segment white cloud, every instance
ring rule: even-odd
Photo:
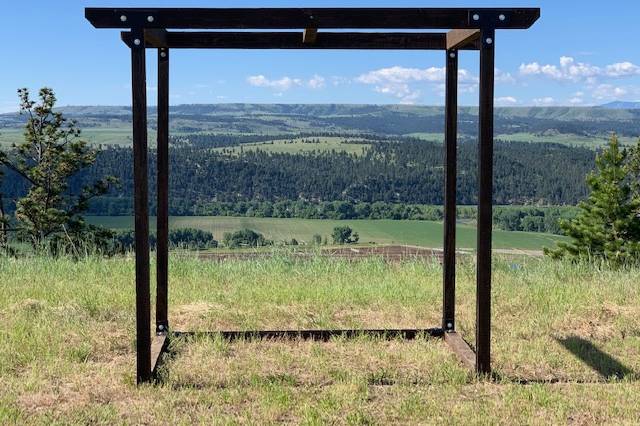
[[[605,70],[607,76],[612,77],[616,77],[635,76],[640,75],[640,67],[630,62],[623,62],[612,64],[607,66]]]
[[[495,68],[494,75],[495,81],[498,83],[507,83],[512,84],[516,82],[515,78],[513,77],[511,73],[507,72],[505,72],[497,68]]]
[[[537,106],[547,106],[555,104],[555,99],[552,97],[543,97],[541,98],[537,98],[533,99],[533,104]]]
[[[325,78],[319,75],[314,75],[308,82],[308,86],[313,89],[319,89],[325,87]]]
[[[580,91],[574,93],[570,99],[568,100],[569,104],[574,105],[580,105],[584,103],[584,92]]]
[[[503,97],[497,97],[494,102],[498,105],[504,105],[502,106],[509,105],[514,105],[518,103],[518,101],[515,97],[511,96],[507,96]]]
[[[542,64],[535,62],[520,65],[519,70],[520,75],[525,76],[541,76],[560,81],[564,81],[579,82],[583,81],[589,84],[596,84],[597,78],[601,77],[618,78],[640,75],[640,67],[630,62],[624,62],[616,63],[601,67],[586,63],[578,62],[572,57],[566,56],[561,56],[559,62],[559,66],[551,64]]]
[[[421,95],[421,91],[412,85],[419,83],[428,83],[441,96],[444,91],[444,85],[446,73],[446,68],[442,68],[432,67],[424,69],[395,66],[391,67],[374,70],[356,77],[355,81],[361,83],[369,85],[373,85],[376,92],[396,97],[402,103],[415,103]],[[461,92],[473,91],[478,83],[478,79],[465,69],[461,69],[458,76]]]
[[[593,99],[600,100],[617,99],[622,97],[628,94],[628,91],[626,89],[609,84],[601,84],[594,89],[592,95]]]
[[[277,96],[282,96],[284,92],[296,87],[306,86],[312,89],[320,89],[326,87],[326,80],[323,76],[315,74],[307,81],[300,78],[296,78],[287,76],[277,79],[271,79],[263,75],[248,76],[247,81],[250,85],[257,87],[269,88],[277,91],[273,94]]]
[[[254,76],[247,77],[247,82],[252,86],[269,88],[280,91],[280,92],[288,90],[293,87],[302,85],[302,80],[297,78],[293,78],[286,76],[276,80],[269,79],[263,75],[258,75]]]

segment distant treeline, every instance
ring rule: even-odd
[[[401,143],[374,142],[361,156],[339,151],[314,151],[307,153],[275,153],[245,150],[242,154],[231,155],[187,146],[171,148],[170,189],[173,202],[191,206],[205,201],[268,201],[289,200],[375,202],[439,205],[443,203],[443,150],[441,144],[423,141],[406,141]],[[591,150],[554,144],[519,143],[495,141],[495,170],[494,204],[541,205],[573,205],[586,196],[585,176],[593,168],[595,152]],[[100,152],[96,166],[74,181],[74,185],[83,185],[90,177],[111,174],[119,178],[122,185],[119,195],[130,197],[133,189],[131,152],[130,148],[110,148]],[[472,141],[462,140],[458,152],[458,204],[471,205],[477,203],[477,145]],[[155,191],[155,153],[150,151],[150,190]],[[19,190],[18,186],[11,186],[12,177],[9,172],[6,187],[9,192]],[[173,204],[176,210],[183,209],[179,205]]]
[[[223,216],[246,217],[348,220],[369,219],[442,221],[444,216],[444,210],[442,206],[399,204],[380,202],[369,203],[365,202],[357,203],[345,201],[323,202],[313,202],[298,200],[273,202],[265,201],[213,202],[209,202],[193,205],[187,210],[170,210],[170,215],[181,216]],[[558,219],[568,219],[575,216],[576,207],[495,206],[494,209],[493,224],[498,229],[513,231],[543,232],[561,234]],[[121,198],[113,199],[104,197],[93,204],[89,213],[96,215],[132,215],[132,200]],[[476,206],[457,206],[457,219],[471,222],[476,219]],[[114,211],[113,206],[121,206],[120,210]],[[157,213],[152,209],[151,214]]]
[[[343,135],[371,142],[361,155],[337,151],[316,150],[304,153],[277,153],[254,150],[231,154],[211,150],[209,136],[194,146],[188,143],[170,147],[170,212],[174,215],[198,215],[221,214],[245,215],[241,203],[258,202],[263,203],[262,213],[252,213],[255,209],[245,209],[253,215],[282,217],[275,207],[281,203],[303,203],[291,217],[337,218],[328,206],[335,201],[342,201],[353,210],[361,209],[355,217],[366,218],[435,219],[429,211],[413,211],[411,205],[443,205],[443,144],[409,138],[377,137],[362,135]],[[495,144],[494,185],[494,203],[498,205],[574,205],[586,195],[585,176],[594,167],[594,150],[554,144],[505,142],[497,140]],[[76,192],[83,186],[101,176],[115,175],[122,185],[108,196],[92,200],[90,213],[104,215],[131,215],[133,188],[132,153],[130,148],[110,147],[100,152],[95,165],[72,180],[70,189]],[[474,140],[461,138],[458,153],[458,205],[474,205],[477,201],[477,146]],[[26,185],[22,178],[8,170],[2,190],[7,201],[25,193]],[[150,150],[150,209],[155,211],[155,151]],[[224,136],[221,142],[239,144],[237,137]],[[5,208],[12,212],[14,206],[7,202]]]

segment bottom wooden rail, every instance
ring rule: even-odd
[[[449,346],[452,350],[458,357],[463,364],[475,372],[475,353],[468,344],[462,337],[460,334],[454,331],[455,332],[448,332],[444,333],[444,337],[445,341]]]
[[[301,330],[257,330],[235,331],[174,331],[169,334],[159,334],[154,337],[151,347],[151,360],[152,372],[154,376],[162,360],[162,356],[168,349],[170,337],[182,338],[187,337],[220,337],[228,341],[247,339],[297,339],[327,341],[334,337],[353,338],[360,336],[368,336],[386,339],[402,338],[408,340],[412,340],[424,335],[435,337],[444,337],[444,340],[465,366],[475,371],[475,353],[458,332],[445,332],[440,328],[430,328],[426,329],[343,329],[329,330],[323,329]]]
[[[322,329],[300,330],[258,330],[236,331],[174,331],[173,335],[177,337],[202,336],[209,336],[214,337],[219,336],[226,340],[253,339],[297,339],[326,341],[334,337],[354,338],[360,336],[368,336],[391,339],[398,338],[410,340],[422,335],[428,335],[434,337],[440,337],[444,334],[442,329],[438,328],[431,328],[427,329],[340,329],[332,330]]]
[[[169,341],[167,334],[158,334],[152,339],[151,350],[151,371],[153,376],[156,372],[157,368],[160,364],[162,354],[167,350]]]

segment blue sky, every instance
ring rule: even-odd
[[[535,6],[542,8],[542,17],[532,29],[525,31],[499,31],[496,39],[497,105],[594,105],[616,100],[640,100],[640,53],[634,41],[640,37],[637,20],[640,15],[640,2],[633,0],[610,0],[603,4],[600,0],[420,1],[403,0],[327,1],[191,1],[140,0],[98,1],[4,0],[0,38],[3,42],[3,59],[0,71],[0,112],[16,110],[16,88],[28,87],[34,91],[43,86],[54,87],[61,105],[130,105],[130,57],[127,48],[120,42],[117,30],[96,30],[83,18],[85,6],[159,7],[359,7],[501,7]],[[187,50],[172,52],[171,85],[171,104],[238,102],[283,103],[409,103],[434,105],[443,104],[442,90],[444,54],[440,52],[340,51],[204,51]],[[477,104],[477,53],[468,52],[461,56],[461,104]],[[155,55],[149,50],[148,60],[149,103],[154,104]]]

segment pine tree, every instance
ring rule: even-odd
[[[613,134],[609,145],[596,159],[596,170],[588,175],[586,181],[591,192],[587,199],[579,204],[580,211],[576,218],[570,221],[562,221],[559,226],[573,241],[559,243],[556,249],[545,249],[545,253],[555,258],[601,258],[618,265],[640,260],[640,197],[638,191],[638,164],[640,144],[631,151],[620,148],[618,138]]]
[[[39,91],[39,104],[31,100],[27,89],[18,90],[20,101],[20,113],[27,115],[23,142],[13,146],[11,153],[0,155],[0,163],[10,169],[29,183],[28,193],[16,202],[15,217],[19,224],[20,231],[36,248],[49,239],[61,238],[74,244],[72,240],[82,240],[84,235],[90,231],[93,237],[101,233],[96,228],[86,225],[81,215],[86,210],[91,199],[107,192],[116,179],[112,177],[104,177],[82,188],[79,192],[74,194],[69,188],[70,178],[95,162],[97,151],[90,149],[85,141],[80,139],[81,132],[74,121],[67,122],[62,113],[54,110],[56,99],[54,92],[48,88],[44,88]]]

